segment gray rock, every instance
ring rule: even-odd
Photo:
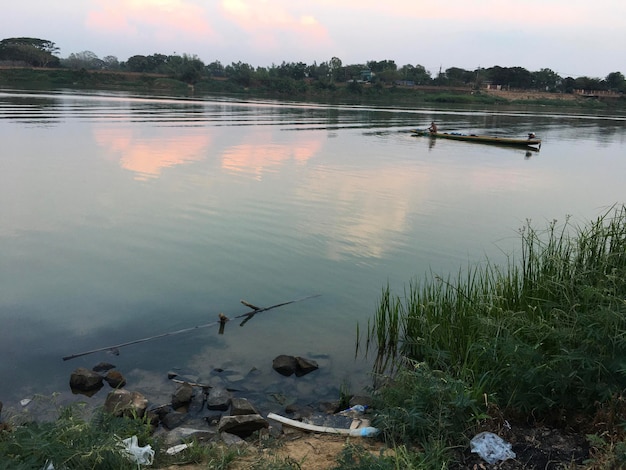
[[[301,357],[296,357],[297,368],[295,372],[298,377],[305,375],[319,368],[318,364],[314,360]]]
[[[279,373],[284,376],[290,376],[296,372],[297,366],[297,361],[294,356],[284,355],[280,355],[273,359],[272,367]]]
[[[172,396],[171,406],[175,409],[177,409],[183,406],[187,406],[191,402],[193,395],[193,387],[187,383],[183,383],[177,388],[175,392]]]
[[[220,419],[218,426],[218,431],[231,433],[243,438],[247,437],[257,430],[269,427],[269,423],[261,416],[257,414],[252,415],[224,416]]]
[[[237,415],[241,415],[260,414],[252,404],[245,398],[231,398],[231,409],[230,414],[233,416]]]
[[[309,406],[303,406],[295,404],[290,404],[285,407],[285,412],[293,415],[291,419],[299,420],[308,417],[312,415],[314,410]]]
[[[117,389],[112,391],[108,394],[104,404],[104,410],[107,412],[116,416],[123,416],[132,417],[136,416],[140,418],[144,416],[149,401],[139,392],[133,392],[123,389]]]
[[[226,432],[221,432],[220,437],[223,443],[227,446],[243,446],[247,444],[245,440],[238,436],[237,435]]]
[[[70,379],[70,388],[75,392],[86,392],[100,389],[103,385],[103,377],[95,372],[82,367],[80,367],[72,372]]]
[[[105,362],[101,362],[92,368],[93,371],[98,372],[102,372],[110,370],[115,368],[115,365]]]
[[[168,432],[164,436],[164,440],[167,446],[172,446],[192,439],[203,442],[207,442],[213,439],[216,434],[215,430],[202,429],[185,427],[178,427]]]
[[[187,416],[187,414],[185,413],[174,411],[172,411],[161,417],[161,422],[166,429],[172,430],[184,424]]]
[[[207,406],[209,410],[216,410],[223,411],[227,410],[230,404],[231,400],[231,395],[225,388],[219,387],[213,387],[209,392],[207,400]]]
[[[220,420],[223,415],[221,412],[217,411],[213,411],[203,416],[203,418],[209,426],[217,426]]]
[[[126,386],[126,380],[120,372],[115,370],[110,370],[107,374],[104,379],[112,388],[120,388]]]

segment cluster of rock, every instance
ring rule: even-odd
[[[197,383],[180,377],[173,373],[169,373],[169,378],[178,384],[169,404],[149,408],[148,399],[139,392],[126,390],[126,379],[110,364],[100,363],[91,370],[81,367],[73,371],[70,378],[70,386],[73,392],[91,396],[102,388],[106,381],[113,389],[107,395],[103,408],[105,412],[115,415],[142,418],[146,417],[155,426],[156,432],[165,433],[167,444],[174,445],[192,437],[199,440],[213,440],[219,438],[229,444],[233,444],[260,430],[267,430],[277,434],[281,432],[280,425],[271,425],[248,399],[233,396],[230,390],[223,387]],[[303,376],[318,369],[318,364],[313,360],[297,356],[280,355],[273,360],[273,370],[284,376]],[[294,407],[286,408],[286,413],[293,413],[298,410]]]

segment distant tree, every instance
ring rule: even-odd
[[[216,60],[206,66],[206,70],[209,76],[214,77],[221,77],[225,76],[224,67],[220,62]]]
[[[532,79],[533,88],[544,91],[556,91],[558,86],[562,83],[562,78],[555,72],[548,68],[544,68],[539,71],[531,73]]]
[[[606,83],[601,80],[602,79],[597,78],[593,78],[585,76],[577,77],[574,82],[574,89],[593,90],[601,90],[606,89]]]
[[[420,65],[412,66],[414,65],[406,64],[399,70],[401,78],[404,80],[411,80],[418,85],[422,85],[430,83],[432,79],[430,72],[427,71],[424,66]]]
[[[63,66],[74,69],[104,69],[104,61],[98,58],[96,54],[90,51],[83,51],[76,53],[71,53],[67,58],[62,60],[61,63]]]
[[[202,78],[205,67],[205,63],[195,55],[182,54],[184,55],[180,56],[180,60],[176,60],[176,67],[173,66],[174,61],[172,59],[177,56],[170,56],[170,61],[168,61],[168,65],[172,64],[172,71],[175,78],[189,84],[194,84]]]
[[[397,67],[394,60],[372,61],[367,61],[367,66],[370,70],[376,74],[380,74],[384,72],[389,70],[396,71]]]
[[[472,84],[476,82],[476,73],[474,72],[463,69],[461,68],[453,67],[445,70],[445,75],[448,85],[453,86],[460,86]]]
[[[225,67],[225,73],[228,78],[243,86],[250,86],[254,76],[254,68],[247,63],[243,63],[240,61]]]
[[[307,66],[304,62],[293,63],[289,63],[283,62],[279,67],[273,66],[272,72],[275,72],[275,75],[282,78],[291,78],[295,80],[301,80],[307,77]]]
[[[59,52],[59,48],[52,41],[36,38],[20,37],[18,38],[8,38],[0,41],[0,61],[21,62],[32,66],[39,67],[58,66],[61,60],[54,54]]]
[[[179,60],[177,58],[180,56],[169,56],[162,54],[157,53],[146,56],[146,68],[145,72],[149,73],[172,74],[176,73],[176,69],[178,65]]]
[[[302,62],[298,62],[293,64],[292,63],[291,74],[291,78],[295,79],[296,80],[301,80],[307,77],[307,64],[306,64]]]
[[[258,80],[262,82],[267,82],[272,79],[272,74],[271,76],[270,71],[271,70],[266,67],[257,67],[254,73],[254,77]],[[278,75],[274,75],[274,77],[276,76]]]
[[[576,88],[575,85],[575,79],[572,77],[567,77],[563,79],[562,80],[561,89],[566,93],[573,93],[574,89]]]
[[[130,57],[123,65],[126,69],[132,72],[147,72],[149,67],[149,63],[147,57],[143,55],[135,55]]]
[[[621,72],[612,72],[604,79],[609,89],[622,92],[626,92],[626,80],[624,76]]]
[[[340,76],[342,69],[342,60],[336,57],[332,57],[329,63],[330,79],[332,83],[336,81],[340,81]],[[344,79],[345,82],[345,76]]]
[[[117,70],[120,68],[120,64],[116,56],[108,55],[110,56],[105,56],[102,60],[103,64],[103,68],[107,69],[108,70]]]
[[[497,66],[485,70],[489,79],[492,83],[505,86],[512,88],[524,89],[528,89],[532,88],[532,76],[530,72],[524,68],[520,67],[505,68]]]
[[[312,65],[307,66],[306,71],[307,77],[320,81],[329,82],[330,78],[329,73],[330,75],[330,68],[327,62],[323,62],[318,65],[315,61]]]

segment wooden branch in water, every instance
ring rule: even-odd
[[[139,339],[111,346],[104,347],[66,356],[62,358],[65,361],[99,352],[110,351],[116,351],[123,347],[128,346],[184,333],[190,332],[194,330],[211,327],[219,324],[221,332],[223,333],[223,328],[228,318],[221,314],[218,320],[213,322],[179,330]],[[234,318],[241,318],[246,317],[239,326],[242,326],[258,313],[265,312],[280,307],[320,296],[317,294],[290,301],[277,304],[264,308],[260,308],[247,303],[241,302],[245,305],[254,310],[237,316]]]

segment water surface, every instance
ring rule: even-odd
[[[240,384],[250,394],[280,394],[303,402],[336,397],[344,385],[356,392],[369,383],[370,358],[354,357],[357,322],[363,330],[375,311],[382,288],[389,283],[396,293],[431,270],[445,275],[486,257],[501,263],[520,246],[517,231],[529,218],[540,228],[553,219],[584,222],[625,201],[625,119],[621,116],[580,114],[553,110],[463,109],[395,109],[214,99],[151,99],[118,94],[31,93],[0,91],[0,370],[0,400],[10,407],[22,398],[59,391],[70,400],[67,383],[72,370],[105,361],[114,363],[128,379],[128,388],[143,391],[152,402],[167,401],[173,389],[166,372],[177,367],[197,380],[216,380],[215,367],[237,377],[256,371]],[[232,318],[247,311],[240,299],[262,307],[315,294],[320,296],[261,314],[242,327],[230,321],[223,336],[211,327],[122,348],[118,357],[103,352],[63,362],[63,356],[216,321],[220,311]],[[434,118],[442,130],[521,137],[531,130],[544,139],[540,151],[413,137],[408,130],[427,127]],[[278,354],[304,355],[318,360],[321,370],[302,378],[283,378],[271,370],[271,360]]]

